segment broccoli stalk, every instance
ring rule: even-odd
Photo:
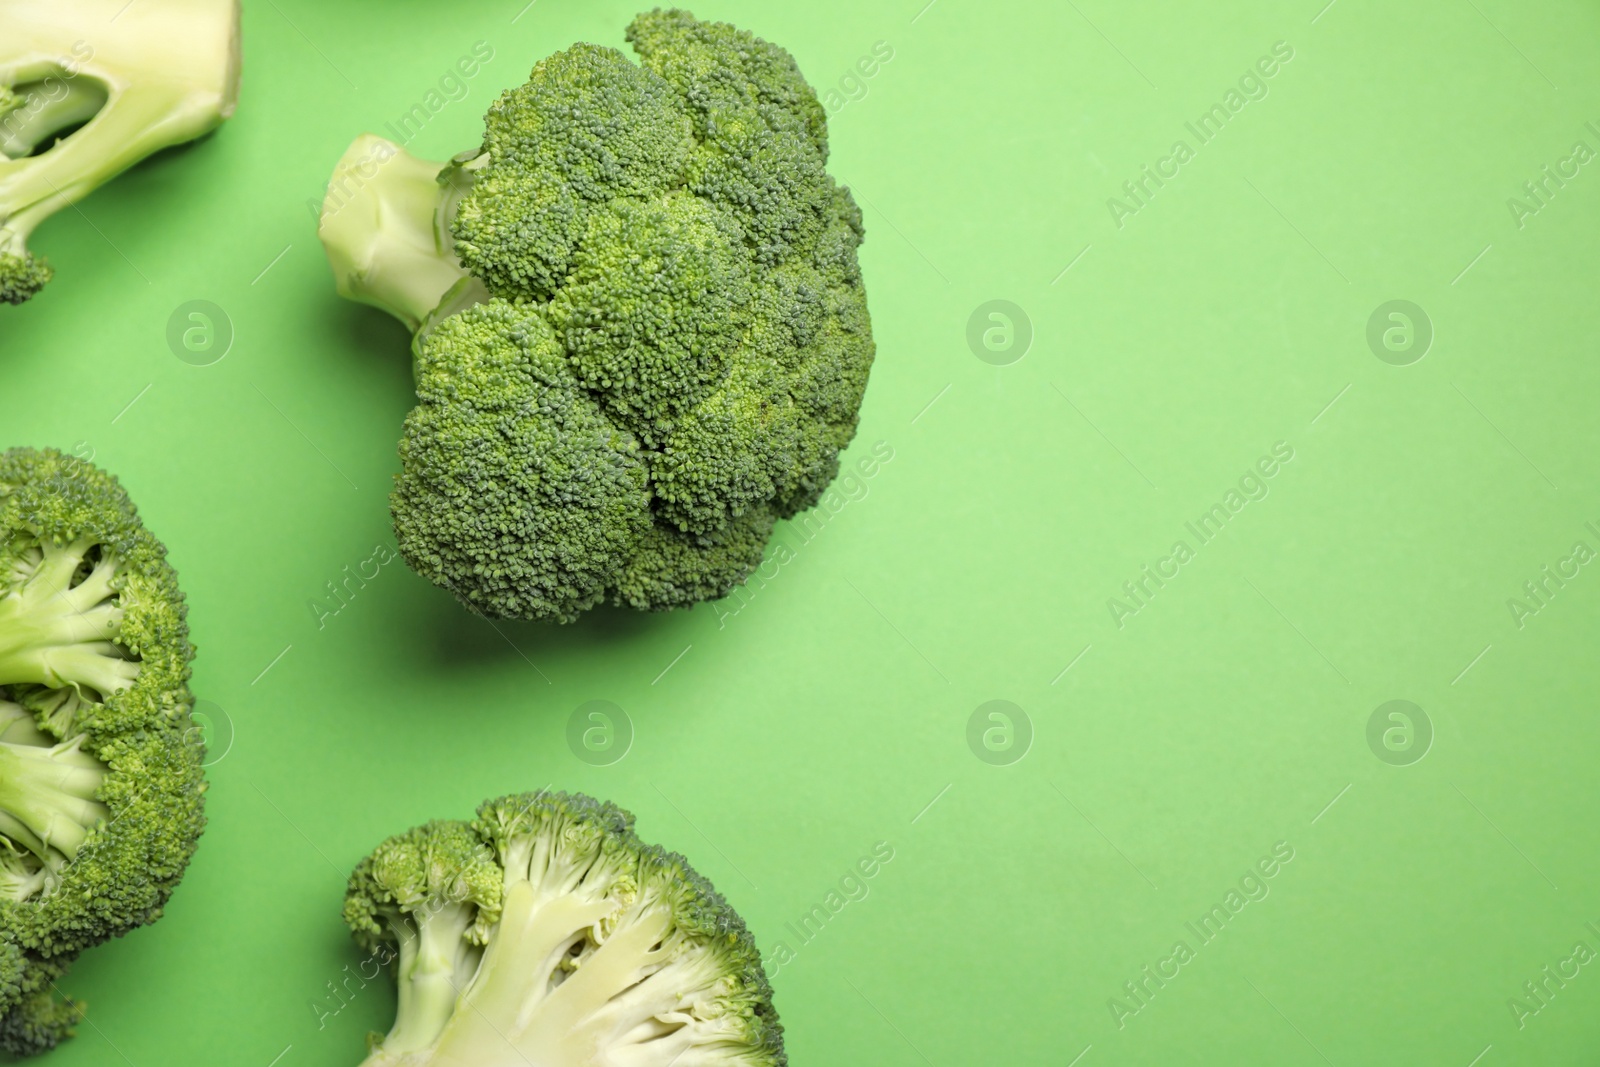
[[[92,563],[87,558],[95,546],[91,540],[80,539],[65,547],[43,542],[36,548],[37,564],[18,568],[27,578],[0,600],[0,679],[9,684],[38,683],[52,688],[87,687],[107,697],[130,687],[138,677],[139,665],[121,655],[115,643],[125,615],[116,601],[117,562],[108,552]]]
[[[400,945],[397,966],[398,989],[396,1022],[385,1039],[385,1049],[392,1053],[416,1051],[427,1047],[442,1030],[454,1009],[460,989],[471,976],[473,962],[482,955],[465,938],[476,920],[476,907],[462,902],[442,902],[411,918],[413,926],[398,917],[391,921],[391,931]]]
[[[399,945],[400,994],[396,1025],[374,1050],[364,1067],[523,1067],[530,1062],[555,1067],[621,1062],[639,1067],[782,1067],[786,1062],[771,993],[750,935],[729,904],[679,856],[638,841],[631,814],[580,795],[538,792],[486,802],[474,823],[436,822],[386,842],[352,876],[345,916],[364,946]]]
[[[61,132],[88,122],[106,105],[107,95],[103,87],[84,78],[76,77],[69,81],[62,81],[46,86],[43,82],[20,93],[0,87],[0,117],[7,117],[0,127],[0,152],[12,159],[24,158],[33,154],[38,147]]]
[[[499,871],[481,840],[463,822],[437,821],[385,841],[353,874],[345,913],[358,937],[375,955],[395,961],[399,996],[395,1023],[383,1043],[390,1054],[425,1049],[442,1030],[455,1007],[460,989],[469,981],[482,956],[482,945],[498,915],[501,890]]]
[[[671,964],[679,945],[662,944],[674,920],[669,902],[658,900],[630,908],[596,895],[592,897],[535,888],[533,881],[519,880],[507,890],[500,931],[462,1008],[440,1036],[437,1056],[440,1063],[518,1064],[527,1062],[561,1064],[625,1061],[642,1046],[650,1045],[650,1063],[671,1064],[692,1046],[714,1043],[718,1026],[689,1014],[699,999],[713,997],[719,973],[712,952],[686,963]],[[559,984],[529,980],[540,973],[563,976]],[[614,927],[597,948],[595,932],[606,922]]]
[[[21,304],[51,279],[52,269],[27,249],[36,226],[157,151],[204,136],[232,115],[236,106],[240,69],[238,0],[145,0],[130,6],[123,0],[8,0],[0,9],[0,302]]]
[[[65,546],[42,540],[13,565],[17,584],[0,599],[0,681],[12,685],[36,684],[53,689],[89,690],[97,697],[117,694],[133,686],[141,667],[115,644],[126,614],[117,602],[117,565],[114,555],[99,550],[91,539],[81,538]],[[91,828],[108,810],[94,798],[106,779],[106,766],[82,749],[82,734],[60,743],[32,726],[32,716],[15,704],[0,701],[0,705],[0,834],[33,858],[32,864],[19,857],[8,863],[0,856],[0,895],[21,901],[49,886],[56,872],[77,855]]]
[[[29,850],[41,862],[41,870],[55,871],[76,856],[92,827],[108,815],[108,809],[94,799],[107,778],[105,766],[81,750],[82,736],[49,748],[32,745],[0,743],[0,833]]]
[[[461,157],[447,164],[422,160],[391,142],[371,134],[357,138],[337,165],[328,187],[318,230],[334,271],[339,295],[377,307],[398,318],[414,332],[444,303],[448,294],[470,276],[455,255],[450,227],[457,205],[471,186],[469,170],[461,166]]]

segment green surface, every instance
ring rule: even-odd
[[[2,441],[76,449],[122,476],[181,571],[200,651],[195,688],[233,723],[233,745],[212,768],[211,829],[164,922],[86,956],[69,985],[92,1003],[91,1021],[53,1063],[353,1065],[393,1010],[389,986],[347,978],[362,962],[338,918],[346,873],[381,837],[431,817],[464,816],[485,796],[553,784],[609,797],[638,812],[643,835],[684,851],[733,899],[766,951],[794,950],[773,979],[796,1064],[1403,1063],[1578,1064],[1600,1055],[1600,970],[1565,959],[1600,947],[1600,856],[1593,827],[1600,571],[1587,564],[1519,627],[1507,599],[1600,535],[1596,421],[1600,173],[1591,162],[1519,226],[1506,201],[1582,143],[1600,151],[1600,11],[1582,2],[1259,3],[1153,11],[1109,3],[695,4],[789,46],[815,85],[835,88],[882,41],[894,57],[833,102],[833,170],[858,190],[870,232],[863,254],[880,352],[851,462],[891,453],[809,537],[791,527],[762,587],[742,601],[658,617],[603,610],[568,628],[486,623],[391,561],[336,614],[324,588],[392,543],[385,500],[410,392],[400,327],[335,298],[308,209],[349,140],[398,118],[481,40],[495,55],[409,146],[440,158],[477,142],[483,107],[546,54],[580,39],[618,45],[635,7],[610,0],[461,3],[248,3],[241,112],[215,138],[149,163],[38,232],[59,279],[34,305],[0,312],[8,414]],[[193,367],[168,350],[168,316],[191,299],[219,304],[236,333],[226,359]],[[635,737],[620,762],[591,767],[568,749],[568,717],[591,699],[625,708]],[[1423,307],[1436,335],[1422,361],[1397,367],[1367,347],[1368,317],[1397,298]],[[1024,359],[994,367],[967,346],[968,317],[993,298],[1025,308],[1034,336]],[[1422,760],[1397,767],[1368,748],[1368,719],[1391,699],[1420,705],[1435,735]],[[968,748],[969,717],[996,698],[1024,708],[1034,736],[1022,760],[995,766]],[[1294,53],[1208,144],[1186,129],[1281,40]],[[807,944],[788,931],[881,841],[894,856]],[[1187,530],[1281,441],[1293,454],[1206,545]],[[1281,841],[1292,854],[1207,944],[1189,929]],[[1118,228],[1107,201],[1183,139],[1193,155]],[[1148,565],[1178,571],[1119,627],[1109,602]],[[1520,1023],[1509,1002],[1547,966],[1578,971]],[[1183,940],[1187,959],[1142,1008],[1123,990]],[[1193,558],[1163,564],[1181,538]]]

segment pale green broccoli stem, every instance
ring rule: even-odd
[[[29,744],[49,747],[55,740],[37,729],[33,715],[27,709],[15,704],[0,700],[0,742],[16,744]]]
[[[0,155],[14,159],[27,157],[46,141],[62,132],[92,119],[107,103],[107,94],[102,85],[80,78],[70,80],[54,79],[18,88],[9,101],[0,94]],[[0,87],[0,93],[9,92]]]
[[[0,685],[37,683],[51,688],[86,687],[103,697],[128,689],[138,677],[139,663],[126,658],[115,643],[125,615],[117,600],[117,563],[111,553],[105,551],[80,583],[72,584],[95,542],[83,539],[67,545],[41,544],[37,561],[20,585],[0,599]]]
[[[42,865],[31,852],[23,852],[6,840],[0,837],[0,899],[20,902],[32,899],[50,889],[55,876],[65,863],[64,859],[57,864]]]
[[[467,944],[466,935],[476,919],[476,906],[464,903],[433,904],[427,915],[391,916],[388,923],[399,945],[397,1022],[384,1039],[383,1047],[394,1054],[428,1048],[445,1026],[458,1001],[461,987],[472,974],[463,965],[463,952],[475,963],[478,953]]]
[[[79,852],[90,826],[109,815],[106,807],[94,799],[104,782],[108,771],[100,761],[81,750],[82,736],[60,744],[37,728],[32,713],[21,707],[0,699],[0,898],[22,902],[47,889],[58,872]]]
[[[417,1031],[422,1044],[385,1041],[363,1067],[398,1067],[411,1064],[516,1067],[613,1062],[612,1053],[639,1042],[665,1041],[663,1063],[694,1045],[717,1043],[686,1011],[716,976],[697,959],[670,963],[677,946],[668,947],[671,911],[664,903],[644,904],[618,918],[615,900],[585,900],[580,894],[542,892],[525,880],[507,886],[501,919],[470,986],[441,1030]],[[589,944],[597,927],[614,925],[601,944],[576,961],[569,955],[574,946]],[[427,1056],[413,1054],[432,1045]],[[622,1054],[615,1062],[631,1062]]]
[[[82,737],[50,748],[0,742],[0,833],[34,854],[45,869],[54,870],[75,857],[94,824],[108,816],[107,808],[94,799],[106,778],[106,767],[80,749]]]
[[[439,163],[419,159],[392,142],[369,134],[355,140],[336,166],[325,197],[319,230],[341,296],[380,308],[417,331],[448,302],[452,314],[488,296],[456,258],[450,225],[455,209],[470,187],[470,162]]]
[[[547,1030],[546,1007],[551,999],[540,978],[554,972],[574,939],[612,913],[617,905],[608,901],[590,902],[570,894],[541,898],[526,880],[507,888],[501,920],[469,990],[441,1030],[423,1036],[423,1048],[438,1040],[426,1062],[441,1064],[473,1064],[483,1067],[522,1065],[528,1062],[553,1064],[591,1062],[595,1058],[569,1059],[537,1043],[568,1032]],[[385,1041],[363,1067],[389,1067],[404,1062],[404,1054],[420,1046],[400,1047]]]
[[[82,76],[67,84],[74,87],[61,102],[20,123],[17,135],[0,145],[10,157],[15,146],[22,156],[51,135],[73,124],[72,118],[98,96],[103,105],[91,111],[88,124],[41,156],[0,160],[0,233],[6,238],[0,248],[13,255],[27,256],[26,242],[38,225],[161,148],[192,139],[197,133],[174,140],[166,130],[174,121],[173,111],[185,102],[162,92],[140,92],[136,87],[109,97],[103,88],[83,85]],[[12,118],[26,113],[13,110]]]
[[[50,269],[30,254],[26,242],[40,222],[82,198],[123,171],[160,150],[201,137],[232,116],[236,107],[241,69],[239,0],[140,0],[139,9],[121,18],[128,4],[114,0],[6,0],[0,7],[0,84],[8,87],[0,103],[0,300],[21,304],[50,279]],[[38,156],[28,155],[51,136],[81,122],[83,127]]]

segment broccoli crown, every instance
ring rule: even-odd
[[[785,1067],[782,1033],[758,950],[740,917],[684,857],[638,840],[629,812],[582,795],[543,791],[488,800],[472,822],[434,822],[386,841],[351,876],[345,917],[363,948],[385,950],[395,961],[400,989],[396,1025],[374,1048],[367,1067],[412,1067],[464,1063],[488,1067],[576,1067],[624,1062],[639,1067]]]
[[[155,920],[182,875],[203,828],[203,744],[191,717],[189,644],[184,599],[161,545],[145,528],[118,481],[91,464],[52,450],[16,449],[0,454],[0,937],[30,958],[62,966],[83,949]],[[0,960],[0,1014],[23,1010],[25,1017],[0,1023],[0,1048],[20,1047],[70,1007],[48,999],[49,989],[12,988]]]
[[[604,599],[645,609],[671,608],[725,595],[759,563],[774,522],[814,505],[838,472],[839,453],[852,439],[875,350],[857,256],[864,229],[852,196],[828,175],[825,113],[789,53],[744,31],[675,10],[640,15],[627,31],[641,65],[614,49],[581,44],[539,62],[527,83],[504,94],[488,113],[483,147],[459,157],[440,175],[439,221],[482,296],[475,306],[426,323],[416,342],[419,406],[407,421],[392,506],[400,549],[412,567],[486,615],[569,620]],[[426,320],[426,308],[395,313]]]

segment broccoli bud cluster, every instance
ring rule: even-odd
[[[0,454],[0,1049],[19,1055],[42,1051],[70,1034],[82,1007],[59,993],[56,982],[80,951],[157,919],[188,864],[204,825],[203,744],[193,722],[188,682],[193,651],[188,639],[184,600],[160,543],[144,528],[126,494],[112,477],[86,462],[49,450],[17,449]]]
[[[539,62],[527,83],[504,94],[488,113],[483,145],[446,165],[430,193],[417,186],[414,161],[388,161],[367,192],[371,206],[325,213],[323,234],[346,294],[387,308],[420,329],[415,342],[418,405],[406,422],[392,507],[401,552],[414,569],[486,616],[570,620],[602,601],[664,610],[724,596],[759,563],[775,522],[814,505],[838,472],[839,454],[853,436],[875,348],[856,254],[864,233],[853,197],[827,174],[826,114],[787,52],[734,27],[660,10],[637,17],[627,32],[640,64],[614,49],[581,44]],[[406,219],[426,199],[432,218]]]
[[[782,1033],[758,949],[737,912],[683,857],[639,840],[631,813],[580,794],[540,791],[485,801],[472,821],[440,820],[388,839],[357,867],[349,882],[344,915],[359,944],[394,961],[398,987],[396,1022],[363,1067],[437,1067],[468,1063],[483,1067],[578,1067],[590,1064],[692,1064],[708,1067],[786,1067]]]

